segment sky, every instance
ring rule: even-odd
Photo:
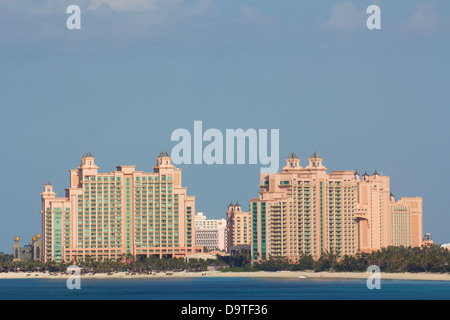
[[[170,151],[177,143],[170,140],[172,132],[180,127],[193,132],[194,121],[202,121],[204,129],[279,129],[280,169],[290,153],[295,152],[304,167],[314,150],[319,154],[328,170],[356,170],[372,174],[375,170],[391,177],[391,189],[396,197],[423,197],[424,233],[431,232],[436,243],[450,243],[450,215],[446,204],[450,193],[449,179],[450,95],[450,2],[446,1],[266,0],[68,0],[1,0],[0,5],[0,164],[3,170],[0,186],[0,252],[12,253],[14,235],[19,235],[23,246],[37,233],[41,233],[40,194],[48,178],[60,197],[69,185],[69,170],[78,167],[82,155],[90,150],[102,172],[114,171],[117,165],[137,165],[137,170],[151,172],[161,151]],[[237,201],[248,211],[250,198],[258,197],[260,164],[227,165],[181,164],[184,185],[196,199],[196,208],[210,218],[225,218],[228,203]],[[81,8],[81,30],[69,30],[66,25],[68,6],[74,4]],[[368,30],[366,8],[374,4],[381,8],[381,30]]]

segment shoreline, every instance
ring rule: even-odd
[[[82,274],[80,279],[134,279],[187,278],[210,277],[222,278],[233,277],[283,279],[295,279],[301,281],[300,276],[306,276],[306,279],[326,279],[330,280],[345,279],[367,279],[371,274],[364,272],[324,272],[302,271],[286,271],[270,272],[266,271],[248,272],[232,272],[210,271],[202,272],[171,272],[167,273],[163,272],[151,274],[131,274],[127,272],[117,272],[109,275],[105,273],[87,274]],[[429,281],[450,281],[450,274],[430,273],[384,273],[380,273],[381,280],[406,280]],[[0,281],[3,279],[66,279],[71,275],[66,273],[59,273],[55,274],[36,272],[25,273],[19,272],[11,272],[7,273],[0,273]]]

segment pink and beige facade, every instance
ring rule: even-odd
[[[422,197],[402,197],[397,201],[391,196],[389,224],[389,245],[396,246],[401,246],[399,245],[415,247],[424,245],[422,234],[423,227],[422,222]]]
[[[241,207],[238,202],[237,204],[230,203],[230,204],[226,213],[227,217],[226,224],[226,251],[229,251],[230,248],[234,246],[247,244],[251,244],[252,234],[252,217],[250,212],[243,212]]]
[[[408,246],[417,247],[422,245],[422,198],[418,197],[404,197],[396,201],[390,190],[390,177],[378,174],[376,170],[370,177],[366,172],[360,178],[356,171],[355,176],[355,180],[358,187],[356,209],[356,220],[358,224],[358,252],[369,252],[389,246]]]
[[[380,249],[389,245],[389,234],[390,198],[390,187],[389,189],[390,180],[388,176],[381,176],[376,172],[370,177],[366,172],[360,177],[355,171],[355,182],[358,189],[355,207],[356,220],[358,224],[358,251],[365,252]]]
[[[305,168],[300,165],[300,159],[293,153],[280,173],[261,174],[259,198],[251,199],[252,229],[252,255],[255,260],[271,257],[286,257],[294,261],[304,254],[317,258],[326,253],[332,252],[340,256],[375,250],[391,245],[420,246],[422,239],[422,198],[402,198],[398,201],[390,197],[389,178],[376,172],[370,177],[366,172],[361,178],[356,171],[333,171],[329,174],[322,163],[322,159],[314,152]]]
[[[198,252],[203,249],[195,246],[195,196],[187,196],[187,189],[181,185],[181,169],[174,167],[168,154],[161,152],[151,174],[135,170],[135,166],[118,166],[116,171],[107,173],[98,172],[99,167],[95,164],[93,155],[87,152],[82,158],[79,168],[70,171],[70,187],[66,189],[65,197],[58,198],[49,182],[45,185],[42,197],[43,261],[81,261],[89,257],[94,260],[117,260],[129,254],[139,257],[162,256],[181,257]]]

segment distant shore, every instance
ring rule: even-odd
[[[306,277],[308,279],[367,279],[371,274],[363,272],[324,272],[302,271],[289,272],[289,271],[270,272],[266,271],[248,272],[230,272],[208,271],[202,272],[164,272],[149,274],[141,274],[137,273],[133,274],[128,272],[118,272],[109,274],[103,273],[88,273],[80,275],[82,279],[116,279],[171,278],[185,278],[208,277],[235,277],[258,278],[271,278],[298,279]],[[446,281],[450,281],[450,273],[443,274],[437,273],[381,273],[381,279],[398,280]],[[0,279],[26,279],[67,279],[70,275],[65,273],[17,272],[11,272],[7,273],[0,273]]]

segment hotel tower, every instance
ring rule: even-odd
[[[259,198],[251,199],[252,227],[252,256],[254,260],[276,257],[286,257],[294,261],[304,254],[318,258],[323,254],[333,252],[339,256],[350,255],[360,252],[367,252],[391,245],[418,246],[422,245],[422,198],[401,198],[398,202],[390,196],[389,177],[383,176],[376,172],[370,177],[366,172],[361,178],[356,171],[333,171],[329,174],[321,158],[315,151],[304,169],[300,164],[300,159],[293,153],[286,159],[287,163],[280,173],[261,174]]]
[[[226,251],[229,251],[231,247],[241,245],[250,245],[252,237],[252,217],[250,212],[243,212],[241,207],[237,201],[235,205],[231,202],[228,206],[228,209],[226,213],[227,217],[226,224]]]
[[[65,197],[57,198],[50,181],[46,184],[42,193],[42,219],[43,261],[80,261],[89,256],[94,260],[117,260],[129,254],[138,257],[158,256],[182,257],[203,250],[195,246],[195,215],[195,196],[187,196],[187,189],[181,185],[181,170],[173,166],[170,156],[165,152],[160,154],[151,174],[135,170],[135,166],[118,166],[116,171],[107,173],[99,173],[92,154],[88,152],[82,156],[80,167],[70,171],[70,186],[65,193]]]

